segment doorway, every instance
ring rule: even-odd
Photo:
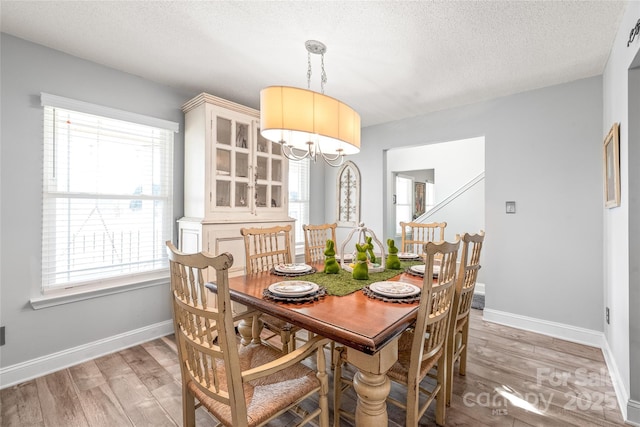
[[[385,197],[383,218],[385,238],[392,238],[399,242],[399,226],[400,216],[427,222],[448,222],[444,237],[448,240],[454,239],[456,234],[464,232],[476,232],[484,227],[484,137],[472,138],[417,146],[392,148],[384,152],[385,175],[384,179]],[[404,212],[408,209],[403,206],[399,213],[396,181],[398,176],[413,180],[409,213]],[[413,217],[420,207],[416,205],[416,184],[421,182],[430,183],[431,196],[425,189],[424,214]],[[427,210],[427,204],[431,204],[432,209]]]

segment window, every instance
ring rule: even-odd
[[[425,211],[427,212],[432,209],[435,205],[435,187],[434,183],[428,182],[426,182],[425,206]]]
[[[405,177],[400,175],[396,175],[395,184],[395,190],[396,230],[396,234],[401,234],[400,222],[411,222],[413,218],[413,178]]]
[[[165,275],[168,264],[164,242],[172,239],[173,133],[178,130],[175,123],[120,111],[42,93],[44,112],[43,223],[42,246],[42,292],[92,285],[94,289],[142,282],[158,278],[160,274]]]
[[[305,159],[300,161],[289,161],[289,216],[296,219],[295,228],[295,242],[296,248],[304,247],[304,235],[302,225],[309,223],[309,185],[310,166],[309,159]]]

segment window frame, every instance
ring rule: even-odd
[[[145,271],[129,273],[87,281],[81,281],[77,283],[70,283],[68,288],[64,286],[47,288],[44,283],[44,275],[32,284],[30,303],[34,309],[38,309],[101,296],[153,286],[164,285],[168,284],[168,262],[166,266]],[[162,129],[172,134],[179,131],[179,124],[175,122],[67,98],[41,92],[41,100],[43,119],[45,118],[45,108],[69,110],[101,117],[108,119],[114,119]],[[166,154],[169,181],[166,207],[170,211],[163,213],[164,219],[161,224],[168,229],[169,240],[173,235],[174,228],[173,213],[173,178],[174,166],[173,162],[174,148],[173,142],[175,138],[171,137],[169,150]],[[42,201],[44,210],[45,199],[49,193],[46,187],[46,180],[43,175],[42,185],[43,185]],[[43,137],[46,138],[47,126],[43,121]],[[41,268],[44,269],[44,259],[41,258]],[[47,156],[43,156],[42,162],[47,162]],[[45,213],[40,212],[44,221]],[[96,196],[101,193],[90,193]],[[43,138],[43,145],[47,143]],[[42,230],[44,233],[44,222]]]

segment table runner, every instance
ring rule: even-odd
[[[375,282],[387,280],[404,272],[405,269],[413,265],[422,264],[424,261],[419,260],[415,261],[401,261],[401,269],[397,270],[387,270],[377,273],[369,273],[369,280],[361,280],[353,279],[351,272],[341,269],[338,274],[326,274],[322,272],[323,269],[319,267],[318,272],[311,274],[283,279],[284,280],[303,280],[315,283],[322,286],[326,289],[328,295],[339,296],[344,296],[357,291],[361,289],[365,286]]]

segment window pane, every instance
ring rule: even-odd
[[[305,159],[301,161],[289,161],[289,216],[296,219],[295,228],[295,241],[296,245],[304,245],[304,237],[302,225],[309,223],[309,159]]]
[[[43,289],[64,287],[157,270],[168,266],[164,245],[172,236],[172,171],[173,135],[172,131],[51,107],[45,107],[45,119],[43,195]]]
[[[396,234],[401,234],[400,222],[410,222],[412,219],[413,193],[413,179],[407,178],[400,176],[396,176],[395,185],[396,183],[396,204],[395,208],[396,218]]]

